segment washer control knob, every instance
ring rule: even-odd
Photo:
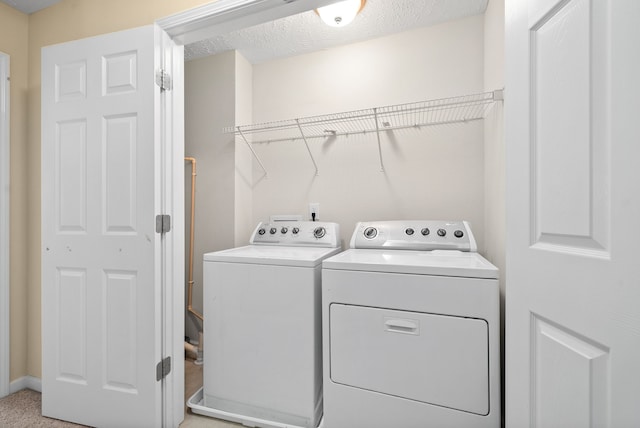
[[[364,230],[364,234],[365,238],[370,239],[372,239],[376,237],[378,233],[377,229],[374,227],[368,227]]]
[[[299,233],[299,229],[298,227],[294,227],[292,230],[292,233],[295,235]]]
[[[324,227],[318,227],[314,229],[314,237],[318,239],[319,239],[325,236],[326,232],[326,231]]]
[[[438,229],[437,233],[438,235],[438,236],[442,237],[446,236],[446,230],[442,229]]]
[[[278,230],[274,227],[273,227],[271,228],[270,229],[270,234],[272,234],[272,235],[276,233],[277,231]]]
[[[282,227],[281,229],[281,233],[284,234],[286,234],[288,232],[288,228],[286,227]]]
[[[413,235],[414,233],[414,229],[412,228],[407,228],[405,231],[405,233],[409,236]]]
[[[260,228],[258,231],[259,235],[264,235],[266,232],[267,231],[263,228]]]
[[[462,238],[464,235],[463,231],[459,230],[455,230],[457,231],[454,231],[454,236],[457,238]]]
[[[425,228],[421,229],[421,234],[424,236],[426,236],[430,234],[430,232],[429,228]]]

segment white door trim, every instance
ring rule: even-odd
[[[162,295],[163,343],[162,356],[171,356],[174,360],[170,374],[164,379],[162,403],[163,413],[163,426],[176,427],[184,420],[184,364],[180,360],[184,355],[184,191],[184,80],[183,76],[184,64],[183,46],[177,46],[161,28],[155,25],[156,59],[156,70],[163,68],[171,77],[172,89],[161,92],[160,103],[155,103],[156,113],[155,123],[162,128],[156,133],[158,140],[156,145],[161,148],[163,193],[162,212],[171,216],[171,231],[165,234],[163,250],[163,272]]]
[[[10,372],[10,279],[9,271],[10,267],[9,241],[10,237],[10,211],[9,207],[10,201],[10,193],[9,189],[10,177],[10,97],[10,60],[9,55],[0,52],[0,398],[9,394]]]
[[[296,14],[336,2],[338,0],[296,0],[288,2],[280,0],[220,0],[160,19],[156,22],[177,44],[184,45],[200,41],[236,30]]]

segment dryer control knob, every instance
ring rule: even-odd
[[[407,228],[405,231],[406,234],[410,236],[414,234],[414,229],[412,228]]]
[[[457,231],[454,231],[454,236],[457,238],[462,238],[464,235],[463,231],[459,230],[455,230]]]
[[[298,227],[294,227],[292,230],[292,233],[295,235],[299,233],[299,229]]]
[[[424,236],[426,236],[430,234],[430,232],[429,228],[424,228],[421,230],[421,234]]]
[[[364,234],[365,238],[370,239],[372,239],[376,237],[378,233],[377,229],[373,227],[368,227],[364,230]]]
[[[267,231],[263,228],[260,228],[258,231],[259,235],[264,235],[266,232]]]
[[[438,236],[442,237],[446,236],[446,230],[442,229],[438,229],[437,233],[438,235]]]
[[[324,227],[318,227],[314,229],[314,237],[318,239],[319,239],[325,236],[326,232],[326,231]]]
[[[270,230],[270,234],[272,234],[272,235],[276,233],[277,231],[277,229],[275,228],[271,228]]]
[[[282,227],[281,229],[281,233],[284,234],[286,234],[288,232],[288,228],[286,227]]]

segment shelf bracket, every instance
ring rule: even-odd
[[[312,153],[310,149],[305,135],[299,122],[299,119],[295,119],[295,121],[297,125],[308,152],[315,169],[315,175],[317,176],[319,175],[318,168]]]
[[[243,133],[239,125],[236,128],[239,134],[250,150],[256,160],[259,164],[263,171],[264,171],[265,177],[268,177],[268,174],[263,164],[257,154],[254,150],[251,144],[247,139]]]
[[[378,117],[377,108],[373,108],[375,123],[378,148],[379,157],[380,169],[381,172],[384,172],[384,167],[381,149],[380,134],[378,122]]]

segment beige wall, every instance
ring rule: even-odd
[[[10,267],[11,342],[10,379],[15,379],[26,374],[28,303],[27,271],[31,266],[27,264],[27,236],[29,228],[27,220],[27,182],[30,171],[27,153],[27,97],[28,87],[27,83],[28,67],[28,16],[0,2],[0,51],[10,56],[10,73],[11,77],[10,90],[10,149],[11,153],[10,198]]]
[[[495,103],[493,108],[484,121],[485,129],[485,204],[487,237],[485,243],[485,250],[487,258],[500,267],[503,274],[501,278],[502,289],[504,294],[505,222],[506,209],[505,202],[505,152],[503,130],[503,103]],[[486,91],[504,88],[504,0],[491,0],[485,14],[485,50],[484,83]]]
[[[221,129],[235,122],[235,74],[236,52],[230,51],[225,53],[196,60],[185,63],[185,156],[195,157],[197,161],[195,220],[193,308],[202,314],[203,253],[228,248],[234,246],[234,211],[235,199],[233,181],[235,166],[235,147],[233,135],[223,134]],[[198,339],[199,322],[192,315],[187,315],[185,321],[186,334],[192,339]],[[187,168],[185,176],[185,203],[190,207],[191,191],[190,172]],[[187,215],[186,227],[190,223]]]
[[[253,208],[252,202],[253,198],[253,155],[245,143],[236,141],[235,148],[235,237],[234,246],[246,245],[254,227],[252,220]],[[253,98],[253,66],[243,56],[237,53],[236,58],[235,113],[236,123],[252,123]]]
[[[26,195],[26,203],[17,200],[16,206],[22,210],[15,213],[21,223],[26,220],[25,226],[11,224],[17,231],[11,240],[23,241],[27,249],[12,247],[12,268],[16,265],[15,275],[24,275],[25,269],[21,266],[27,265],[27,278],[16,278],[16,287],[22,287],[16,294],[16,308],[28,308],[20,325],[12,326],[12,338],[19,337],[16,350],[12,349],[12,379],[27,375],[41,378],[40,255],[40,92],[41,48],[49,45],[140,26],[151,24],[156,20],[190,8],[212,2],[207,0],[64,0],[58,4],[28,16],[28,32],[26,14],[9,20],[9,25],[15,25],[14,21],[25,21],[24,28],[20,27],[7,38],[22,42],[19,52],[28,52],[28,82],[23,82],[22,92],[27,98],[23,113],[14,116],[18,121],[17,128],[28,119],[28,139],[23,138],[23,155],[14,162],[12,157],[12,167],[17,171],[23,171],[22,183],[17,189],[12,188],[12,197]],[[27,76],[26,57],[21,75]],[[6,28],[0,17],[0,34]],[[26,346],[19,344],[26,337]],[[25,298],[22,293],[26,293],[26,303],[21,303]],[[24,329],[26,323],[26,335]]]
[[[343,246],[347,244],[357,221],[407,219],[469,220],[480,246],[484,236],[484,203],[483,124],[479,121],[380,133],[385,172],[380,172],[376,134],[372,133],[324,139],[309,139],[310,149],[316,158],[319,171],[317,176],[302,140],[253,144],[268,172],[268,179],[257,181],[253,190],[253,223],[268,220],[271,214],[301,214],[308,218],[308,203],[320,202],[320,220],[340,223]],[[258,123],[471,94],[483,92],[483,16],[476,16],[386,37],[261,64],[254,66],[253,119]]]
[[[195,219],[193,308],[202,314],[203,272],[203,253],[210,252],[246,244],[252,229],[252,159],[250,150],[242,143],[236,142],[233,134],[223,134],[223,128],[238,123],[251,122],[252,94],[252,66],[239,52],[230,51],[221,54],[191,61],[185,63],[185,155],[195,157],[198,163],[196,190]],[[185,320],[185,333],[191,340],[198,339],[200,324],[192,315],[187,314]],[[185,173],[185,199],[188,210],[190,206],[190,170]],[[189,212],[187,212],[187,229],[189,226]]]

